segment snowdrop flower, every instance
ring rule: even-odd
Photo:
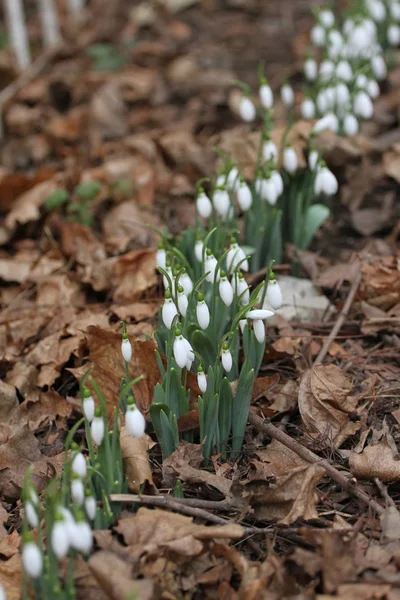
[[[83,482],[77,477],[76,477],[72,479],[70,491],[71,491],[71,496],[72,500],[77,506],[81,506],[83,504],[85,497],[85,492]]]
[[[126,333],[124,333],[122,337],[121,350],[122,355],[125,362],[129,362],[131,360],[132,356],[132,347],[128,337]]]
[[[316,101],[317,108],[320,114],[324,114],[328,109],[328,101],[325,88],[319,92],[317,96]]]
[[[338,183],[336,178],[330,170],[326,167],[321,167],[316,176],[314,186],[314,191],[317,196],[322,193],[326,194],[327,196],[331,196],[336,194],[338,190]]]
[[[297,154],[296,154],[295,150],[291,147],[287,147],[284,149],[283,156],[283,163],[284,167],[289,173],[293,173],[297,170],[298,166]]]
[[[275,310],[281,308],[282,304],[282,294],[281,289],[273,273],[271,273],[267,288],[266,295],[269,305]]]
[[[335,30],[331,30],[328,35],[328,52],[330,57],[335,60],[339,57],[342,51],[344,43],[343,38],[339,31]]]
[[[56,519],[51,530],[51,546],[54,553],[59,560],[65,557],[68,553],[70,545],[70,538],[67,526],[63,519]]]
[[[259,92],[260,100],[262,105],[266,110],[270,110],[272,108],[273,104],[273,96],[272,91],[270,87],[267,83],[263,83],[260,87]]]
[[[340,106],[337,108],[346,106],[350,100],[350,93],[348,88],[346,84],[342,82],[341,82],[336,85],[335,93],[336,91],[336,103]]]
[[[237,190],[239,186],[240,182],[240,177],[238,169],[234,166],[229,172],[226,179],[226,185],[228,189],[233,190]]]
[[[197,380],[198,386],[202,393],[205,393],[207,390],[207,378],[204,372],[204,368],[200,365],[198,369]]]
[[[91,435],[92,439],[98,447],[102,444],[104,437],[105,431],[105,427],[103,417],[102,419],[101,409],[98,407],[95,411],[94,417],[91,423]]]
[[[330,130],[335,133],[337,133],[339,128],[339,123],[336,115],[332,113],[328,113],[318,121],[314,124],[313,130],[314,134],[318,134],[326,130]]]
[[[344,117],[343,122],[343,130],[345,134],[345,135],[350,137],[355,135],[358,133],[359,127],[358,121],[356,117],[352,114],[348,114]]]
[[[172,299],[171,294],[168,289],[165,294],[165,300],[162,309],[162,320],[164,324],[167,329],[171,329],[172,323],[174,319],[178,313],[176,306]]]
[[[198,294],[198,300],[196,308],[196,316],[200,327],[204,330],[208,328],[210,321],[210,314],[209,309],[206,303],[202,294]]]
[[[347,36],[349,36],[352,32],[355,26],[353,19],[347,18],[344,23],[342,29],[343,33]]]
[[[368,79],[366,75],[362,73],[360,74],[358,74],[355,81],[356,85],[357,88],[366,90],[368,83]]]
[[[81,452],[77,452],[74,456],[71,465],[72,472],[78,477],[82,479],[86,477],[87,471],[87,464],[85,459],[82,453]]]
[[[255,336],[257,340],[260,344],[263,344],[265,340],[265,329],[264,322],[261,320],[254,320],[253,323],[253,329]]]
[[[70,510],[62,506],[58,507],[58,511],[60,518],[63,522],[68,535],[69,542],[71,546],[75,533],[75,520]]]
[[[365,91],[360,91],[355,95],[353,103],[353,107],[354,113],[364,119],[370,119],[373,114],[373,105],[371,99]]]
[[[178,281],[178,286],[181,286],[183,289],[187,297],[192,291],[193,289],[193,283],[190,277],[186,271],[185,269],[180,275]]]
[[[167,262],[165,267],[165,271],[168,275],[171,281],[172,285],[171,293],[174,293],[174,286],[175,288],[174,278],[171,266]],[[163,274],[163,284],[165,289],[169,289],[170,285],[170,283],[166,275]]]
[[[195,357],[192,346],[191,345],[189,341],[185,338],[183,338],[183,341],[186,348],[187,354],[186,368],[189,372],[191,369],[191,367]]]
[[[243,306],[247,305],[250,299],[250,291],[247,282],[246,282],[242,273],[236,273],[233,280],[233,287],[235,292],[238,297],[240,302]]]
[[[319,75],[322,81],[325,82],[330,81],[335,71],[335,67],[334,63],[330,60],[325,60],[321,63],[319,71]]]
[[[197,240],[195,244],[194,253],[195,253],[195,257],[198,262],[202,262],[203,258],[202,256],[203,252],[203,241],[201,240]]]
[[[348,83],[348,82],[352,81],[353,77],[353,72],[351,67],[348,61],[345,60],[341,60],[336,66],[335,73],[337,78],[342,80]]]
[[[188,299],[186,295],[182,286],[178,286],[178,298],[177,298],[179,313],[185,318],[186,314],[188,306]]]
[[[200,189],[198,195],[196,199],[196,208],[198,213],[202,218],[207,219],[211,216],[212,212],[212,204],[210,200],[206,194],[205,194],[204,190]]]
[[[130,436],[134,438],[139,438],[143,437],[145,431],[146,423],[144,416],[138,408],[135,403],[131,403],[133,404],[128,404],[125,416],[125,420],[126,428]]]
[[[207,273],[206,280],[213,284],[215,278],[219,282],[220,276],[219,269],[217,269],[218,264],[217,260],[209,249],[208,249],[206,253],[205,263],[204,268],[205,273]]]
[[[400,2],[399,2],[396,0],[392,0],[392,1],[393,2],[389,3],[389,6],[392,18],[396,20],[396,21],[400,21]]]
[[[319,162],[319,153],[315,150],[311,150],[308,157],[308,165],[310,169],[310,170],[314,171],[317,167]]]
[[[256,116],[256,110],[254,105],[252,101],[246,96],[242,96],[239,107],[239,113],[241,118],[246,122],[251,122],[255,120]]]
[[[41,575],[43,567],[43,558],[40,550],[38,546],[33,541],[29,541],[24,544],[22,552],[22,564],[25,572],[29,578],[33,579],[37,579]]]
[[[88,388],[85,388],[83,394],[82,407],[83,413],[86,419],[90,422],[93,420],[95,409],[95,403],[93,398]]]
[[[224,343],[222,349],[221,357],[222,365],[223,367],[226,372],[230,372],[232,368],[233,362],[232,355],[229,349],[229,348],[228,344]]]
[[[38,527],[39,521],[37,511],[35,507],[31,501],[27,501],[25,505],[25,512],[26,518],[30,526],[30,527],[34,528]]]
[[[374,21],[379,22],[383,22],[386,17],[386,9],[384,3],[379,0],[366,0],[367,9],[370,15]]]
[[[374,99],[378,97],[380,93],[380,89],[378,84],[376,80],[370,79],[367,83],[366,90],[370,98]]]
[[[90,553],[92,546],[93,542],[92,531],[88,523],[82,520],[83,521],[77,521],[75,525],[75,534],[73,544],[74,549],[86,555]]]
[[[234,271],[238,268],[245,271],[249,271],[249,264],[245,254],[243,250],[237,243],[233,238],[230,245],[226,258],[228,272],[232,273]]]
[[[247,324],[247,320],[245,319],[241,319],[239,322],[239,326],[242,333],[243,335],[245,327]]]
[[[284,187],[282,176],[280,175],[279,171],[275,170],[271,172],[270,176],[276,187],[278,197],[282,194]]]
[[[311,40],[314,46],[319,47],[323,47],[325,44],[326,36],[324,28],[320,25],[319,26],[318,24],[313,26],[311,30]]]
[[[335,22],[335,18],[334,15],[331,10],[325,9],[319,13],[318,19],[320,24],[327,29],[332,28]]]
[[[264,161],[267,162],[271,161],[275,162],[277,160],[278,156],[278,152],[277,148],[275,144],[271,139],[267,139],[263,144],[263,149],[262,147]]]
[[[94,521],[95,517],[96,517],[97,507],[96,499],[90,494],[89,495],[87,494],[86,496],[84,505],[86,514],[91,521]]]
[[[156,266],[165,269],[166,263],[166,251],[162,243],[161,242],[158,246],[156,254]]]
[[[228,215],[230,207],[230,201],[229,194],[226,189],[217,188],[213,194],[213,204],[216,211],[221,217],[226,218]]]
[[[315,81],[317,77],[318,73],[318,69],[317,62],[312,58],[308,58],[304,63],[303,67],[305,76],[308,81]]]
[[[302,103],[301,106],[301,114],[304,119],[309,120],[313,119],[315,115],[315,106],[313,101],[309,98],[305,98]]]
[[[292,87],[287,83],[282,86],[281,91],[281,98],[286,107],[289,108],[293,105],[294,101],[294,93]]]
[[[385,61],[382,55],[378,54],[380,55],[375,55],[371,60],[371,68],[374,75],[377,80],[380,81],[386,78],[387,73],[387,69]]]
[[[184,339],[179,329],[177,329],[175,333],[175,339],[173,345],[173,350],[174,358],[177,364],[181,368],[185,368],[188,358],[188,354],[187,347],[184,341]]]
[[[397,25],[391,24],[388,28],[387,33],[387,37],[388,41],[391,46],[398,46],[400,42],[400,27]]]
[[[274,312],[267,309],[252,309],[247,313],[246,318],[252,320],[259,320],[263,321],[271,317],[275,314]]]
[[[245,212],[251,207],[253,200],[251,191],[248,185],[243,180],[240,185],[237,191],[237,199],[240,209]]]
[[[234,295],[233,289],[224,271],[221,271],[221,279],[219,283],[219,293],[222,300],[224,304],[228,307],[232,304]]]

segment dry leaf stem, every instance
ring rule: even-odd
[[[250,414],[249,421],[253,426],[270,437],[280,442],[293,451],[306,461],[312,464],[316,463],[324,468],[333,481],[350,494],[360,500],[367,505],[377,513],[382,514],[385,510],[378,502],[374,500],[365,492],[356,485],[347,477],[341,473],[331,464],[327,460],[320,457],[307,448],[303,446],[271,423],[265,422],[258,416]]]

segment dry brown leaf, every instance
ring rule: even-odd
[[[35,431],[41,426],[49,425],[54,422],[59,423],[61,420],[61,425],[66,425],[66,421],[71,415],[75,405],[67,399],[63,398],[54,390],[50,390],[46,392],[35,392],[27,397],[20,407],[20,418],[23,423],[27,423],[31,431]]]
[[[309,434],[318,439],[318,443],[328,447],[338,448],[347,438],[355,433],[360,427],[360,423],[350,422],[349,413],[355,411],[357,400],[348,396],[352,385],[336,365],[319,365],[305,372],[301,379],[298,398],[299,410],[304,424]]]
[[[152,600],[156,597],[153,580],[148,579],[133,580],[131,574],[131,567],[128,562],[125,562],[115,554],[103,550],[92,555],[88,562],[89,569],[101,588],[107,593],[107,596],[113,600],[125,600],[132,597],[136,600]]]
[[[114,138],[118,138],[127,134],[127,119],[128,113],[122,95],[122,86],[120,81],[116,80],[111,80],[104,84],[93,96],[89,112],[89,135],[93,143],[99,142],[104,139]]]
[[[57,185],[55,181],[48,180],[38,184],[24,193],[15,200],[12,207],[5,220],[5,224],[8,230],[12,233],[18,223],[21,224],[25,224],[29,222],[38,220],[40,216],[40,208],[48,197],[50,195],[57,189]]]
[[[394,541],[400,539],[400,513],[397,509],[395,505],[389,504],[386,508],[384,512],[380,516],[381,525],[382,533],[382,543],[386,544],[386,543]]]
[[[367,446],[360,454],[352,452],[349,459],[349,463],[351,472],[354,476],[360,479],[370,479],[377,478],[384,482],[396,481],[400,479],[400,460],[395,460],[393,456],[393,452],[385,437],[376,444]]]
[[[19,408],[19,404],[15,387],[4,382],[0,380],[0,422],[6,422],[10,424],[14,423],[18,416]]]
[[[0,581],[5,590],[7,600],[21,600],[22,579],[23,575],[21,561],[19,554],[15,554],[7,561],[0,560]]]
[[[112,283],[115,288],[113,292],[113,298],[116,303],[128,303],[141,298],[146,291],[157,283],[157,276],[155,268],[155,250],[150,250],[143,250],[133,251],[123,255],[118,258],[113,267]]]
[[[148,451],[154,444],[151,439],[146,435],[141,438],[132,438],[128,433],[125,427],[121,427],[120,439],[121,449],[124,467],[124,472],[127,478],[129,491],[138,494],[144,484],[151,488],[152,493],[155,491],[149,459]]]
[[[336,594],[332,595],[328,594],[317,594],[315,598],[317,600],[385,600],[391,598],[388,594],[392,591],[392,584],[373,583],[369,582],[367,583],[344,584],[339,586]],[[394,596],[392,600],[397,600]]]
[[[129,248],[147,248],[155,245],[156,235],[149,225],[156,228],[161,228],[160,221],[156,215],[148,212],[146,213],[143,208],[140,208],[134,200],[129,200],[118,205],[108,212],[103,222],[103,229],[106,243],[108,249],[113,252],[125,252]]]

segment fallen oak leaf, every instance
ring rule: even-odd
[[[88,565],[92,574],[101,587],[112,600],[125,600],[128,598],[135,598],[135,600],[152,600],[156,597],[153,581],[149,578],[137,580],[133,580],[131,574],[131,567],[129,563],[124,561],[114,553],[103,550],[92,555],[89,560]]]
[[[400,481],[400,461],[394,459],[392,450],[385,437],[384,438],[376,444],[367,446],[361,453],[352,452],[349,459],[349,463],[351,472],[356,478],[363,479],[372,479],[377,478],[383,482]]]

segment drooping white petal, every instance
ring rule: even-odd
[[[40,550],[38,546],[33,542],[28,542],[24,544],[22,552],[22,563],[25,573],[32,579],[37,579],[41,575],[43,567],[43,558]]]
[[[68,553],[70,545],[69,535],[66,523],[62,520],[56,520],[53,525],[51,533],[51,546],[54,553],[59,560],[65,557]]]
[[[243,96],[240,101],[239,110],[240,117],[246,122],[251,122],[255,120],[256,114],[256,110],[254,105],[250,98]]]
[[[276,280],[270,280],[268,283],[266,295],[269,305],[275,310],[279,309],[282,305],[282,293],[279,284]]]
[[[169,329],[171,329],[172,323],[174,319],[178,313],[176,306],[172,299],[173,298],[166,298],[162,308],[162,319],[165,326]]]
[[[174,358],[176,362],[180,368],[184,368],[188,359],[188,354],[187,349],[183,340],[183,336],[181,335],[175,338],[173,345],[173,350]]]
[[[264,320],[274,316],[274,312],[267,309],[253,309],[248,312],[246,316],[248,319],[255,320]]]
[[[132,347],[130,342],[129,339],[124,337],[122,340],[121,347],[121,351],[123,358],[126,362],[130,361],[132,357]]]
[[[226,372],[230,372],[232,368],[233,364],[232,354],[231,353],[229,349],[226,349],[222,350],[221,358],[222,364],[223,367]]]
[[[196,314],[199,325],[203,330],[207,329],[209,325],[210,321],[210,315],[208,307],[205,301],[204,300],[197,302],[196,310]]]
[[[73,501],[77,506],[81,506],[84,502],[85,496],[84,486],[82,481],[79,479],[73,479],[71,483],[70,492],[71,490],[71,497]]]
[[[223,302],[226,306],[230,306],[231,305],[233,300],[234,294],[232,287],[227,277],[222,277],[219,284],[219,293],[221,298]]]
[[[82,407],[83,413],[86,419],[90,422],[92,421],[94,416],[95,410],[95,403],[93,398],[90,394],[90,396],[84,398],[82,402]]]
[[[93,521],[94,520],[96,516],[97,506],[96,499],[92,496],[87,496],[85,499],[84,508],[85,506],[85,511],[89,519]]]
[[[269,85],[268,84],[264,84],[262,85],[261,85],[259,90],[260,100],[262,105],[266,110],[270,110],[272,108],[273,104],[273,94],[271,89]]]
[[[253,200],[251,191],[248,185],[243,181],[237,191],[237,197],[238,203],[242,211],[247,211],[251,207]]]
[[[203,218],[207,219],[211,216],[212,210],[212,204],[210,200],[207,195],[203,192],[201,192],[198,196],[196,200],[196,208],[199,215]]]
[[[104,421],[102,417],[97,417],[95,416],[92,421],[91,424],[91,436],[96,445],[100,446],[104,438],[105,428]]]
[[[257,319],[253,321],[253,328],[255,336],[257,340],[260,344],[264,343],[265,339],[265,330],[264,321],[260,320]]]
[[[198,386],[202,393],[205,393],[207,390],[207,378],[205,373],[203,372],[205,371],[199,371],[197,377]]]
[[[127,409],[125,416],[125,422],[127,430],[130,436],[136,438],[142,438],[145,432],[146,423],[145,419],[143,415],[136,405],[130,405]]]
[[[73,458],[71,465],[72,471],[75,474],[80,478],[82,479],[86,477],[87,471],[87,464],[85,458],[81,452],[77,452]]]
[[[181,292],[178,292],[178,307],[180,314],[185,318],[186,314],[188,306],[188,299],[184,292],[185,291]]]
[[[297,154],[296,154],[295,150],[291,147],[287,147],[284,149],[283,158],[283,164],[285,168],[289,173],[293,173],[297,170],[298,166]]]

